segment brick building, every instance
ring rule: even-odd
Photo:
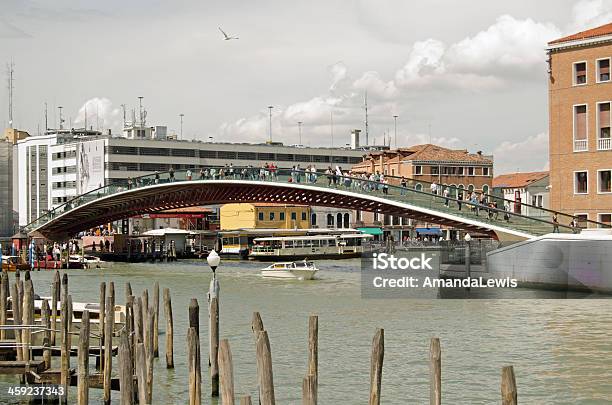
[[[418,179],[424,181],[420,186],[424,189],[428,188],[428,183],[435,182],[441,185],[446,185],[489,193],[492,184],[493,174],[493,157],[485,155],[481,152],[471,153],[464,149],[450,149],[431,144],[425,144],[393,150],[373,152],[363,157],[363,161],[354,165],[351,170],[357,173],[373,173],[377,172],[387,175],[399,177],[403,176],[416,181],[416,187],[419,187]]]
[[[610,112],[612,100],[612,83],[610,75],[610,67],[612,55],[612,22],[602,26],[552,41],[548,45],[549,81],[549,111],[550,187],[551,209],[595,221],[610,223],[612,212],[612,191],[611,184],[612,162],[612,145],[610,135],[611,119]]]

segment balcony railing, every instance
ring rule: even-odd
[[[599,139],[598,140],[598,150],[610,150],[612,149],[612,145],[611,138],[601,138]]]
[[[587,143],[587,140],[585,139],[581,140],[574,140],[574,152],[588,151]]]

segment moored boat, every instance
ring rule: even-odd
[[[30,269],[30,265],[22,260],[22,258],[18,256],[2,256],[2,271],[9,271],[13,272],[17,270],[26,270]]]
[[[313,279],[315,274],[318,270],[314,262],[303,260],[305,261],[293,262],[280,262],[274,263],[267,267],[261,270],[261,274],[263,277],[270,278],[293,279],[300,280],[309,280]]]

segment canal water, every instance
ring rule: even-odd
[[[484,404],[499,403],[500,372],[503,365],[514,364],[520,402],[528,404],[599,404],[612,402],[612,300],[592,300],[511,299],[499,300],[407,300],[361,299],[360,294],[359,260],[318,261],[320,279],[307,282],[268,280],[259,277],[260,263],[223,260],[219,269],[220,293],[220,336],[230,341],[234,364],[236,392],[256,395],[255,348],[250,326],[253,311],[260,311],[271,342],[276,399],[279,404],[301,404],[301,382],[306,370],[308,315],[319,314],[319,404],[363,404],[368,400],[371,341],[377,327],[385,328],[385,352],[382,388],[382,404],[422,404],[428,402],[428,347],[430,337],[440,336],[442,347],[442,374],[443,402],[449,404]],[[209,396],[210,383],[205,354],[208,350],[206,297],[211,273],[205,261],[183,261],[169,264],[115,264],[106,270],[69,270],[69,286],[74,301],[97,301],[100,281],[115,281],[118,303],[124,303],[124,284],[129,280],[136,295],[159,280],[161,288],[170,287],[173,302],[175,339],[175,370],[165,369],[163,304],[160,309],[160,356],[155,365],[154,404],[185,404],[188,397],[188,381],[186,357],[186,337],[189,301],[193,296],[199,300],[201,311],[200,323],[203,366],[203,403],[216,404]],[[36,293],[47,296],[53,272],[33,272]],[[18,379],[4,376],[0,380],[0,403],[17,403],[6,396],[7,387]],[[101,399],[101,390],[90,390],[92,404]],[[118,403],[118,393],[113,391],[114,403]]]

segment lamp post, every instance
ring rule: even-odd
[[[184,115],[182,112],[180,115],[179,113],[180,119],[180,138],[178,139],[182,139],[183,135],[183,119]]]
[[[396,150],[398,148],[397,141],[397,121],[398,115],[393,115],[394,121],[394,130],[395,146]]]
[[[269,143],[273,142],[272,141],[272,110],[274,107],[270,105],[270,106],[266,107],[269,109]]]
[[[465,266],[466,276],[468,279],[471,278],[471,250],[470,245],[471,237],[469,233],[466,233],[465,237],[464,235],[464,240],[466,244],[465,247]],[[467,290],[469,290],[470,289],[468,285]]]
[[[302,145],[302,126],[303,122],[301,121],[296,122],[298,123],[299,141],[299,145]]]

